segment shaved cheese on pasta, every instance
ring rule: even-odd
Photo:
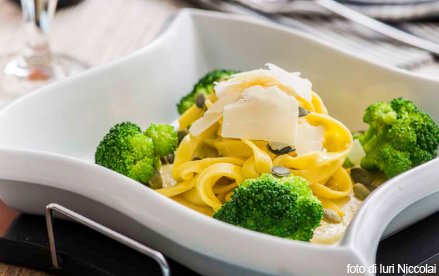
[[[220,96],[220,95],[229,93],[240,89],[240,85],[241,83],[237,81],[232,81],[228,80],[230,81],[223,81],[215,83],[214,89],[215,93],[219,98]]]
[[[217,97],[217,101],[205,112],[204,116],[197,120],[189,130],[192,135],[197,136],[210,127],[215,122],[214,118],[218,119],[222,116],[225,106],[238,100],[245,89],[258,86],[266,88],[275,87],[280,91],[297,98],[303,105],[308,106],[312,101],[313,94],[311,90],[312,86],[310,81],[300,77],[300,73],[290,73],[275,65],[271,64],[267,64],[268,69],[260,69],[234,74],[230,79],[216,83],[214,87],[215,93]],[[274,142],[291,141],[294,134],[288,134],[289,136],[281,141],[270,141]],[[276,133],[273,137],[277,137]],[[215,116],[210,114],[216,114]],[[246,136],[246,138],[251,138]]]
[[[324,138],[324,126],[312,126],[306,123],[298,124],[298,134],[297,141],[295,145],[296,149],[296,153],[300,156],[314,151],[322,151]]]
[[[205,113],[203,117],[194,122],[188,131],[194,136],[198,136],[199,135],[215,123],[219,119],[220,119],[223,113],[224,107],[226,105],[235,102],[241,96],[241,91],[236,89],[218,98],[218,99]]]
[[[222,114],[225,106],[232,103],[236,101],[240,98],[241,94],[241,90],[237,89],[234,89],[229,91],[229,93],[221,95],[218,99],[206,112],[206,114],[216,113],[218,114]]]
[[[273,64],[267,63],[267,65],[270,71],[279,81],[281,83],[285,86],[290,88],[296,94],[293,96],[297,96],[301,97],[307,101],[310,102],[312,98],[312,86],[311,82],[307,79],[301,78],[299,72],[290,73],[279,67]]]
[[[311,102],[312,98],[312,85],[310,81],[301,77],[299,72],[295,72],[291,73],[273,64],[267,63],[266,65],[269,69],[260,69],[234,74],[229,80],[217,83],[214,89],[218,97],[224,94],[226,94],[231,90],[239,89],[239,88],[243,89],[250,86],[259,85],[266,87],[275,86],[275,85],[285,92],[293,96],[297,96],[302,98],[308,102]]]
[[[355,166],[356,166],[360,165],[361,161],[366,155],[366,154],[361,144],[358,140],[354,140],[353,143],[352,149],[350,151],[347,157],[351,163]]]
[[[198,136],[220,119],[222,115],[221,113],[209,113],[211,114],[206,114],[201,118],[193,123],[189,130],[190,134],[194,136]]]
[[[289,145],[295,144],[297,135],[298,115],[298,103],[296,99],[281,91],[275,86],[267,88],[259,86],[254,86],[244,90],[240,99],[234,103],[225,106],[224,111],[221,137],[230,138],[259,140],[282,143]]]

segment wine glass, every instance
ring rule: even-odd
[[[21,0],[22,12],[25,25],[25,30],[26,38],[24,47],[21,53],[13,55],[6,55],[0,58],[0,109],[18,97],[24,95],[49,83],[66,77],[86,69],[87,65],[72,58],[66,55],[54,55],[50,48],[47,33],[57,5],[57,0]]]

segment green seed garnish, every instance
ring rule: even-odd
[[[302,107],[299,107],[299,117],[302,117],[308,115],[310,112],[306,109]]]
[[[331,209],[324,208],[323,211],[323,218],[326,222],[331,223],[340,223],[341,221],[341,219],[337,212]]]
[[[291,152],[295,151],[295,148],[292,146],[286,146],[280,149],[273,149],[269,143],[268,142],[267,146],[266,146],[269,151],[277,155],[281,155],[290,153]]]
[[[281,166],[273,166],[271,172],[274,176],[279,177],[285,177],[290,175],[291,173],[289,169],[285,167]]]
[[[351,176],[354,182],[359,183],[366,185],[371,185],[373,180],[372,176],[369,172],[362,168],[352,168],[350,171]]]
[[[204,108],[205,104],[205,102],[206,98],[204,94],[200,93],[202,94],[198,94],[195,100],[195,103],[197,107],[201,109],[202,108]]]
[[[370,193],[369,189],[364,185],[360,183],[357,183],[353,185],[353,190],[356,197],[361,200],[365,200]]]
[[[188,131],[186,130],[179,130],[177,133],[178,140],[178,144],[182,143],[181,142],[188,133]]]

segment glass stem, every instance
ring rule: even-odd
[[[25,46],[22,58],[22,67],[46,67],[50,65],[52,61],[52,56],[47,35],[49,30],[49,26],[54,14],[57,3],[57,0],[21,0],[23,16],[25,22],[26,36]]]

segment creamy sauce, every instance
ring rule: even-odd
[[[352,192],[349,199],[344,201],[338,201],[339,205],[344,213],[341,223],[333,224],[335,223],[329,223],[323,220],[321,221],[321,225],[315,229],[314,235],[310,242],[318,244],[335,244],[341,240],[349,224],[352,220],[355,214],[360,207],[362,203],[362,201],[356,198]],[[375,172],[372,175],[373,182],[369,187],[372,191],[384,183],[387,179],[384,174]]]
[[[329,223],[323,220],[321,221],[321,225],[315,229],[313,238],[311,239],[311,243],[322,244],[332,244],[336,243],[341,239],[349,224],[352,220],[356,212],[361,205],[362,201],[357,199],[352,193],[347,203],[341,208],[344,213],[341,223]]]

